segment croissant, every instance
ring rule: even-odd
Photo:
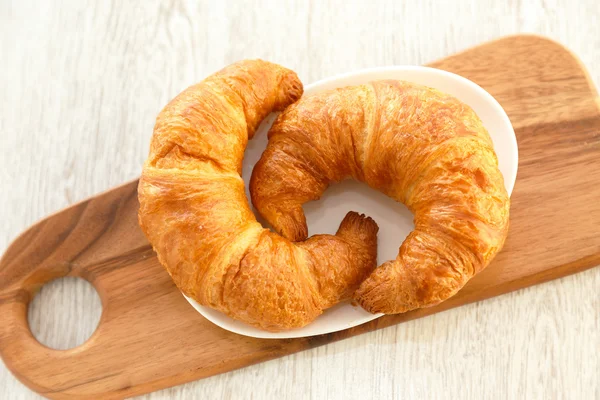
[[[148,158],[145,163],[139,185],[139,223],[163,265],[181,291],[201,304],[218,310],[236,319],[263,329],[274,331],[305,326],[327,308],[344,299],[348,299],[363,280],[376,267],[376,243],[377,225],[369,218],[350,212],[343,221],[336,235],[318,235],[296,245],[260,225],[249,207],[241,174],[244,151],[262,119],[273,111],[282,109],[299,98],[303,92],[302,85],[294,72],[277,65],[258,60],[238,62],[220,71],[178,95],[158,114]]]
[[[508,231],[509,200],[491,140],[481,121],[472,109],[452,96],[412,83],[389,80],[323,92],[303,98],[286,109],[276,120],[268,134],[268,146],[253,171],[250,186],[252,201],[257,210],[277,231],[290,240],[299,241],[307,237],[307,229],[302,204],[319,198],[329,185],[349,177],[366,183],[371,187],[404,204],[413,212],[415,229],[401,244],[397,258],[376,268],[355,293],[354,298],[365,310],[375,313],[401,313],[417,308],[433,306],[454,295],[472,277],[486,267],[502,247]]]

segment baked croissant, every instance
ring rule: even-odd
[[[158,115],[151,143],[150,154],[144,165],[138,189],[140,206],[139,223],[162,263],[181,291],[201,304],[221,311],[229,316],[260,328],[273,331],[304,326],[316,318],[325,309],[344,299],[348,299],[363,280],[376,267],[376,243],[377,225],[369,218],[350,212],[342,222],[336,235],[318,235],[296,245],[260,225],[249,207],[241,174],[244,151],[262,119],[275,110],[281,110],[301,96],[303,88],[295,73],[277,65],[257,60],[239,62],[220,71],[178,95]]]
[[[417,308],[433,306],[452,296],[472,277],[486,267],[502,247],[507,234],[509,213],[509,200],[491,140],[481,121],[472,109],[452,96],[412,83],[390,80],[332,90],[305,97],[289,107],[277,118],[268,135],[268,146],[253,171],[250,187],[253,204],[269,223],[285,237],[296,242],[307,237],[307,229],[302,204],[319,198],[329,185],[349,177],[361,181],[406,205],[414,214],[415,229],[402,243],[397,258],[378,267],[359,287],[353,298],[365,309],[374,313],[401,313]]]

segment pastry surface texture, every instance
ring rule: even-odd
[[[375,269],[354,294],[354,299],[369,312],[400,313],[419,308],[433,306],[456,294],[473,276],[485,268],[501,249],[507,236],[510,202],[490,137],[479,118],[470,107],[453,97],[433,89],[403,81],[390,80],[332,90],[304,97],[280,114],[269,132],[268,146],[253,171],[250,187],[253,204],[264,218],[283,236],[296,242],[307,238],[307,228],[302,206],[306,202],[319,199],[328,186],[347,178],[358,180],[404,204],[413,212],[415,228],[401,244],[398,256]]]
[[[272,111],[279,111],[300,98],[304,88],[295,73],[278,65],[259,60],[237,62],[227,67],[181,93],[158,114],[151,143],[149,156],[144,165],[138,191],[140,204],[139,223],[163,265],[181,291],[201,304],[218,310],[236,319],[266,330],[275,331],[303,326],[311,322],[327,308],[350,297],[357,287],[376,266],[376,242],[377,226],[372,219],[350,212],[342,222],[336,235],[316,235],[300,243],[294,243],[261,226],[250,209],[241,176],[242,162],[245,148],[261,121]]]

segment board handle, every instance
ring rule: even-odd
[[[0,356],[13,374],[27,386],[48,397],[61,398],[68,390],[56,393],[57,379],[64,381],[58,386],[69,387],[69,364],[86,358],[86,354],[98,339],[98,333],[102,328],[106,310],[109,305],[111,285],[116,283],[104,279],[119,262],[113,259],[123,257],[122,248],[142,249],[151,256],[152,250],[137,224],[136,211],[139,206],[137,202],[137,180],[65,209],[35,224],[19,236],[9,247],[0,261],[0,313],[2,321],[0,325]],[[96,330],[88,340],[81,345],[68,350],[56,350],[43,345],[33,336],[28,323],[28,306],[42,286],[53,280],[67,276],[81,277],[91,283],[97,291],[102,301],[103,312]],[[51,374],[42,374],[34,377],[26,370],[33,360],[57,366],[65,365],[65,369],[59,368]]]
[[[26,385],[42,394],[49,392],[49,388],[38,382],[27,379],[24,374],[21,374],[22,366],[22,361],[26,359],[30,360],[35,359],[41,362],[55,362],[59,357],[61,351],[52,349],[45,346],[36,340],[31,331],[27,320],[28,308],[30,302],[33,297],[34,293],[28,289],[21,288],[8,293],[3,293],[0,299],[0,315],[2,315],[2,324],[0,324],[0,354],[5,364],[18,379]]]

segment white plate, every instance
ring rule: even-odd
[[[394,66],[363,70],[322,80],[305,87],[305,95],[317,93],[326,90],[351,85],[363,84],[373,80],[390,79],[404,80],[431,87],[450,94],[471,106],[483,122],[492,139],[508,194],[512,193],[516,178],[518,163],[518,149],[514,131],[507,115],[498,102],[486,91],[471,81],[455,74],[433,68],[413,66]],[[378,265],[396,257],[400,245],[404,239],[414,228],[412,215],[404,206],[356,181],[345,181],[328,189],[320,200],[304,205],[310,235],[324,233],[335,234],[340,222],[348,211],[356,211],[372,217],[379,224],[378,245]],[[312,323],[303,328],[274,333],[264,331],[234,320],[219,312],[200,305],[192,299],[186,297],[190,304],[207,319],[225,329],[243,335],[261,338],[295,338],[335,332],[365,323],[381,316],[369,313],[346,302],[327,310]],[[276,117],[273,113],[264,121],[246,151],[243,166],[243,178],[246,183],[246,190],[249,199],[248,186],[253,166],[259,159],[267,143],[267,132]]]

